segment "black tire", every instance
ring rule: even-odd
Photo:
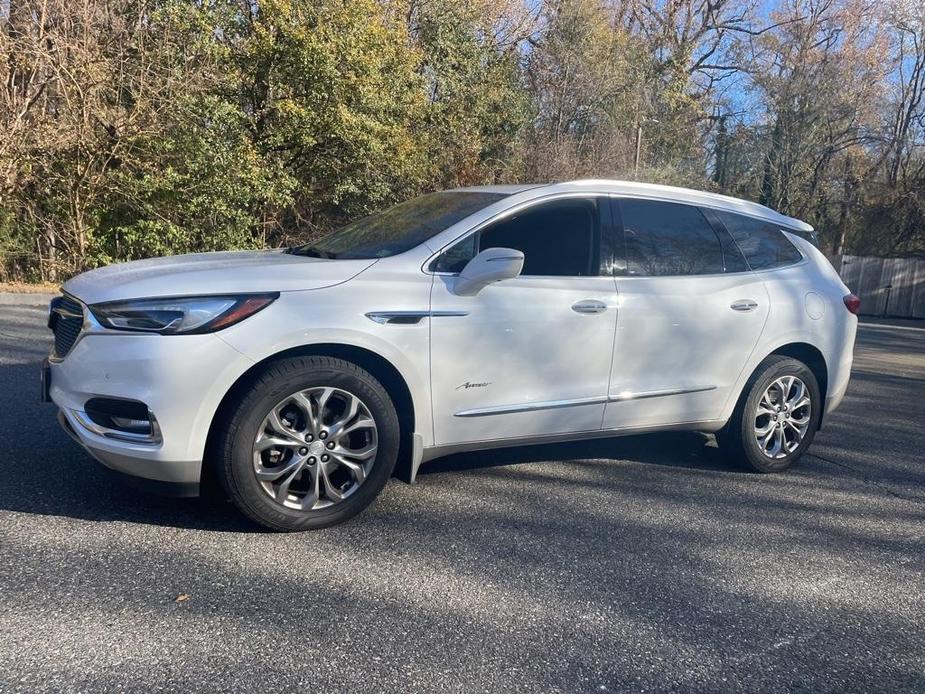
[[[365,509],[377,496],[392,474],[398,455],[400,439],[400,427],[394,405],[387,392],[373,376],[355,364],[341,359],[321,356],[307,356],[284,359],[274,362],[258,375],[229,408],[217,435],[213,462],[216,475],[229,498],[242,513],[262,526],[275,531],[298,531],[323,528],[344,522]],[[364,403],[375,422],[378,439],[378,448],[370,470],[363,482],[346,498],[325,508],[301,510],[286,507],[272,499],[257,479],[254,468],[254,442],[261,424],[270,411],[283,399],[296,392],[320,386],[329,386],[344,390],[356,396]]]
[[[722,451],[732,460],[750,470],[763,473],[774,473],[786,470],[802,456],[811,444],[821,419],[823,404],[819,385],[811,369],[800,360],[780,355],[771,355],[760,363],[743,390],[732,417],[724,429],[717,433],[717,441]],[[779,458],[771,458],[763,452],[755,434],[755,423],[758,405],[764,393],[772,383],[783,376],[795,376],[804,382],[811,400],[808,429],[797,447]]]

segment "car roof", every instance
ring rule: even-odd
[[[451,189],[455,192],[487,192],[509,195],[531,191],[542,195],[563,192],[582,192],[621,195],[668,201],[682,202],[740,214],[765,220],[792,229],[803,231],[813,231],[813,227],[801,220],[784,215],[768,207],[754,202],[719,194],[678,187],[629,181],[598,179],[586,179],[564,182],[516,185],[499,185],[479,186]]]

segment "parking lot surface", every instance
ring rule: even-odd
[[[431,462],[413,487],[393,479],[373,507],[346,525],[314,533],[277,535],[260,532],[221,500],[173,500],[143,495],[112,479],[57,427],[53,406],[38,402],[38,365],[51,346],[40,298],[6,296],[0,305],[0,691],[563,691],[924,691],[925,670],[925,330],[884,325],[860,327],[853,380],[843,407],[829,418],[806,458],[788,474],[761,477],[729,466],[706,436],[678,433],[460,455]]]

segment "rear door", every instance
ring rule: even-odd
[[[724,405],[761,334],[769,311],[769,297],[761,280],[750,271],[738,247],[725,229],[708,221],[712,212],[687,204],[631,198],[613,198],[615,227],[623,258],[617,263],[616,282],[620,298],[613,364],[603,428],[643,427],[707,421],[719,418]]]

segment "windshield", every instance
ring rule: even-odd
[[[289,249],[289,253],[327,258],[368,259],[388,257],[407,251],[477,211],[503,198],[505,194],[482,192],[437,192],[417,197],[351,223],[311,243]]]

